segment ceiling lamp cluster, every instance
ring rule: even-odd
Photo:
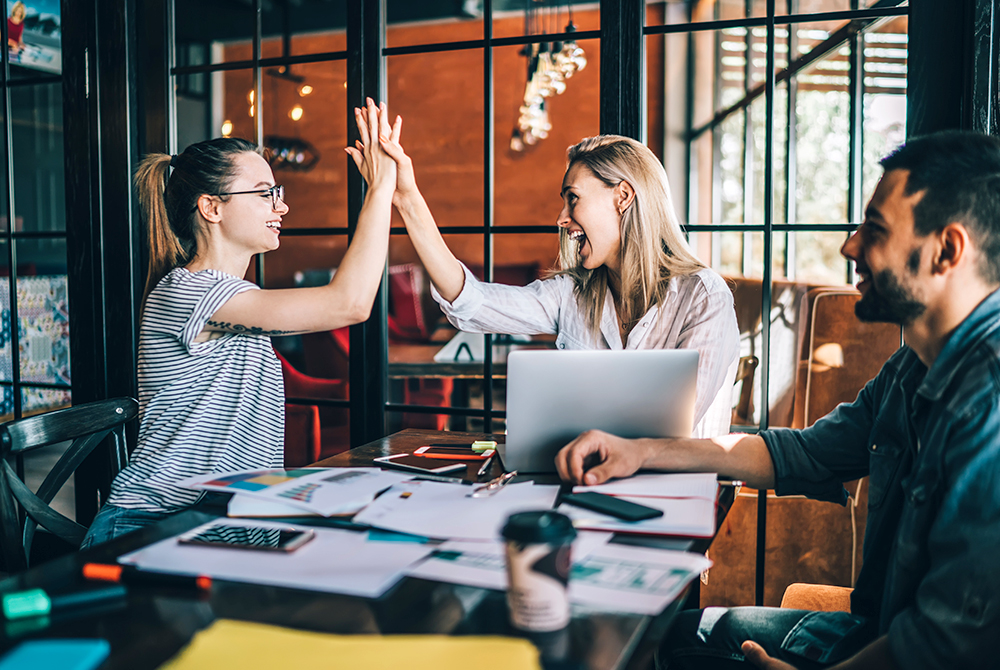
[[[527,45],[522,53],[528,57],[528,71],[523,102],[519,109],[519,117],[510,141],[511,150],[519,152],[547,137],[551,128],[545,99],[563,93],[566,89],[566,81],[578,71],[586,67],[587,61],[584,50],[571,38],[564,42],[544,42]],[[551,34],[545,28],[559,23],[559,8],[553,6],[550,0],[530,0],[525,12],[526,35]],[[577,29],[572,16],[572,5],[569,9],[569,23],[564,31],[573,34]]]

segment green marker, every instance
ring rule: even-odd
[[[40,616],[63,610],[96,606],[111,602],[124,600],[128,594],[126,588],[122,584],[94,589],[89,589],[73,593],[50,596],[42,589],[38,588],[2,595],[2,608],[4,617],[9,620]]]

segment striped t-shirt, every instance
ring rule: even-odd
[[[124,508],[169,512],[193,504],[200,497],[197,491],[172,485],[176,481],[193,475],[257,468],[282,467],[284,414],[283,381],[280,367],[268,336],[214,332],[208,341],[194,342],[212,315],[234,295],[258,288],[253,284],[217,270],[190,271],[178,267],[163,278],[147,298],[140,326],[138,371],[140,414],[139,439],[129,465],[115,478],[107,503]]]

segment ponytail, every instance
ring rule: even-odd
[[[143,304],[149,294],[162,278],[174,268],[190,260],[181,243],[170,224],[164,199],[171,156],[164,154],[149,154],[142,160],[135,175],[135,181],[140,205],[144,213],[147,224],[147,237],[149,256],[149,263],[143,298]]]
[[[149,264],[143,299],[143,306],[152,289],[173,269],[188,264],[196,255],[198,226],[197,203],[201,195],[225,192],[236,176],[235,158],[240,154],[259,151],[253,143],[238,138],[219,138],[192,144],[180,155],[149,154],[141,161],[134,178],[139,200],[147,225]],[[168,176],[168,168],[174,169]]]

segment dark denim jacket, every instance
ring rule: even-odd
[[[929,371],[907,346],[895,353],[852,404],[844,404],[806,430],[773,429],[762,433],[774,463],[777,495],[798,494],[843,503],[847,495],[841,483],[869,474],[868,514],[862,566],[852,598],[852,611],[872,624],[871,635],[888,633],[892,656],[901,668],[997,667],[997,645],[1000,640],[1000,290],[984,300],[954,332]],[[837,621],[814,616],[818,639],[830,639]]]

